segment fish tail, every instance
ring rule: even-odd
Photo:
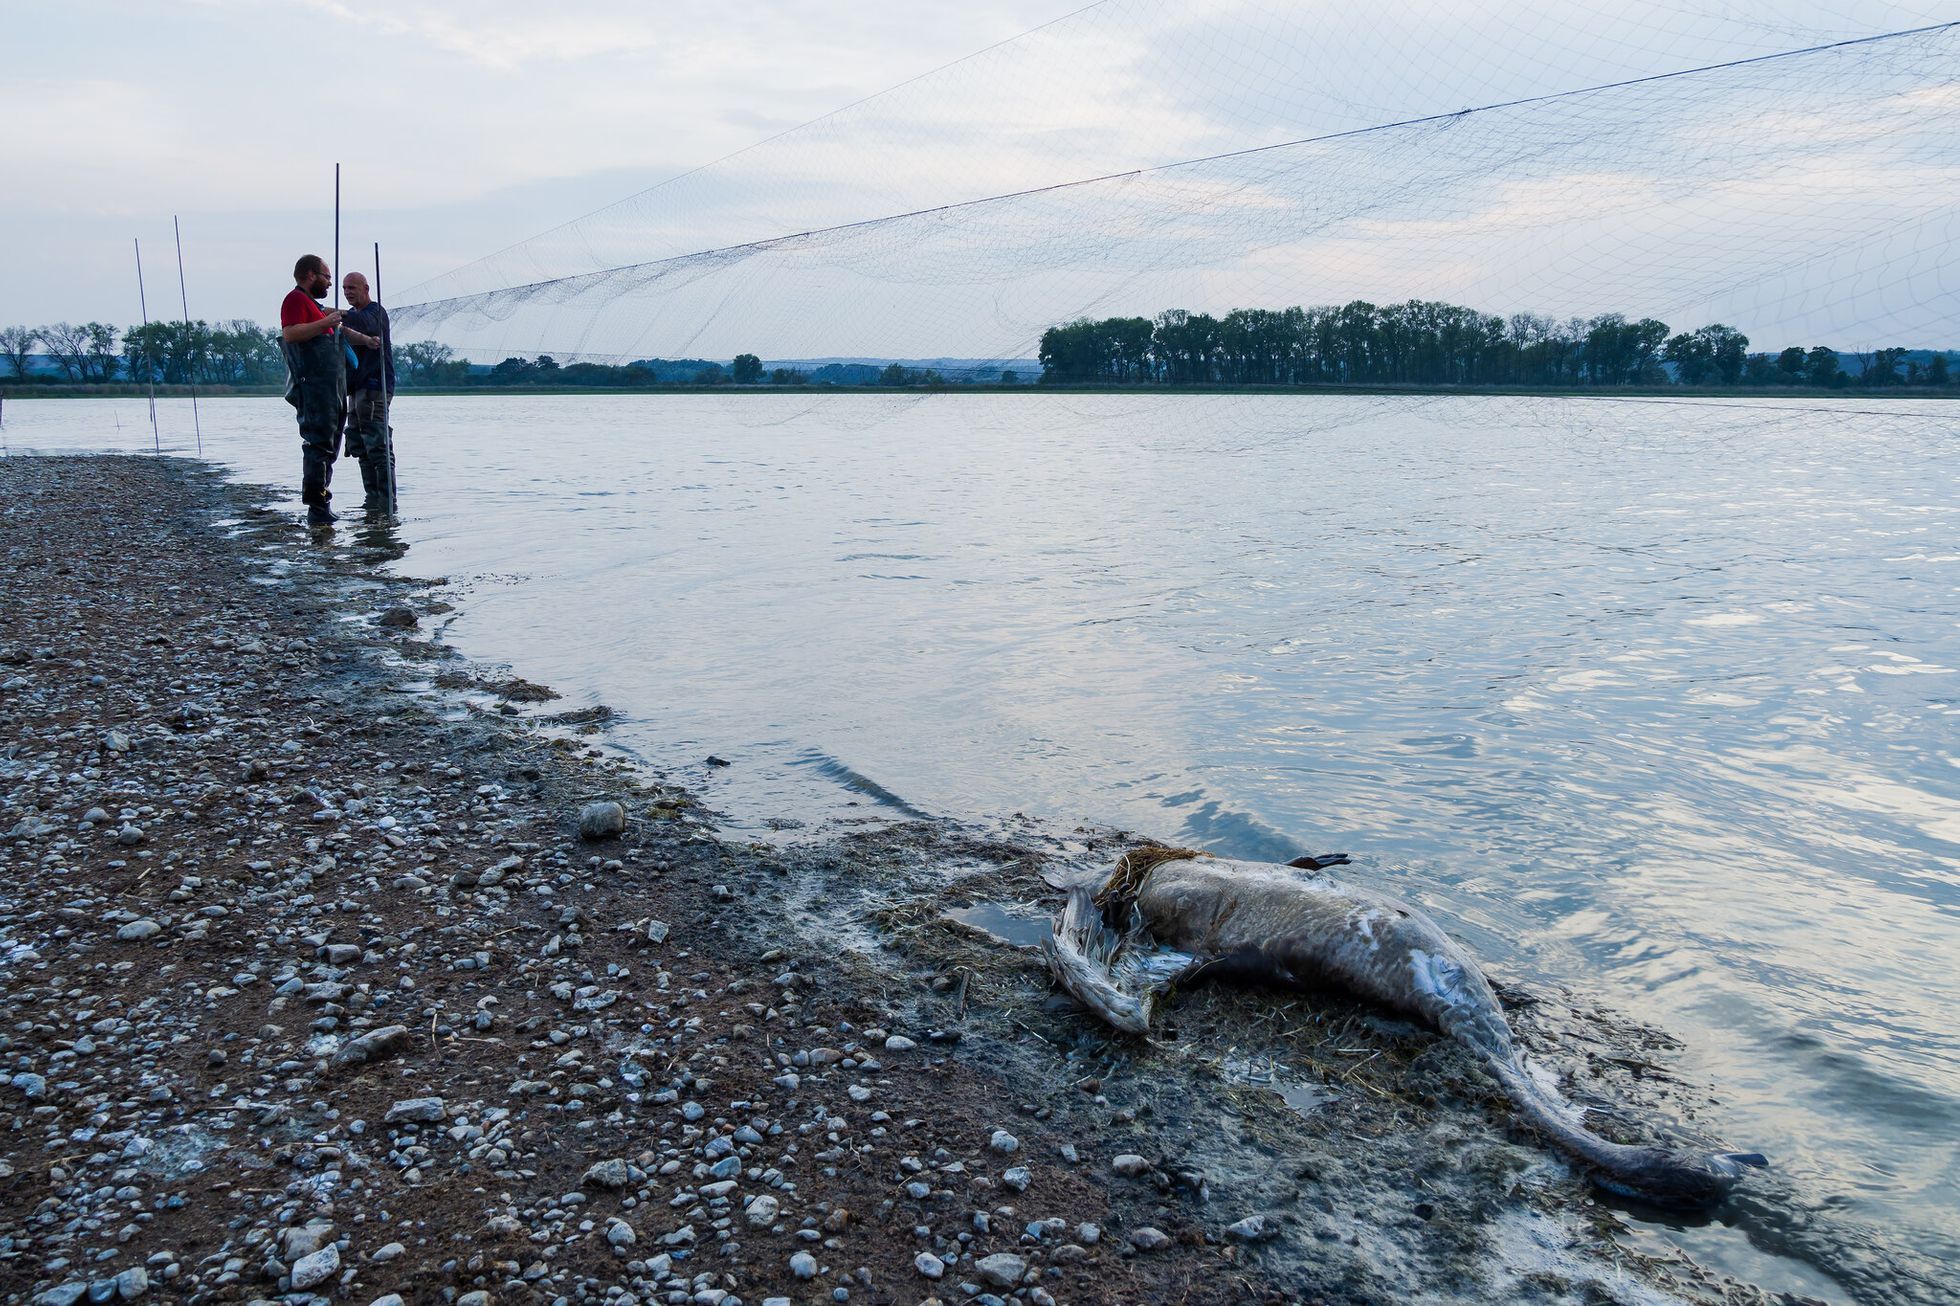
[[[1602,1138],[1583,1127],[1578,1112],[1561,1097],[1538,1082],[1514,1059],[1491,1057],[1485,1062],[1525,1119],[1548,1140],[1594,1168],[1604,1187],[1660,1204],[1681,1207],[1704,1207],[1722,1199],[1749,1168],[1768,1164],[1757,1154],[1719,1153],[1619,1144]]]

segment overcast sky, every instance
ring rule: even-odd
[[[11,125],[0,204],[0,321],[137,317],[131,237],[142,238],[152,302],[177,303],[170,217],[182,215],[194,316],[271,318],[299,252],[332,252],[333,162],[343,163],[343,249],[383,244],[384,274],[402,287],[1019,31],[1058,12],[1051,0],[1008,0],[983,6],[934,0],[803,0],[729,4],[682,0],[541,4],[508,0],[205,0],[67,0],[8,7],[0,75],[0,120]]]
[[[9,15],[0,114],[12,129],[0,205],[0,323],[137,318],[131,237],[142,237],[152,315],[177,312],[170,215],[182,215],[193,316],[273,318],[299,252],[332,253],[332,163],[344,164],[342,267],[368,269],[373,241],[383,246],[386,299],[426,283],[442,294],[679,253],[1090,175],[1932,22],[1951,16],[1920,0],[1677,5],[1651,0],[1423,0],[1360,12],[1349,4],[1110,0],[1070,19],[1068,0],[699,3],[590,0],[548,6],[504,0],[147,0],[68,0]],[[481,257],[1057,18],[1052,27],[650,193],[488,264]]]

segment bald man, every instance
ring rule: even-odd
[[[348,377],[350,411],[344,451],[359,462],[365,494],[364,508],[369,518],[392,515],[396,508],[392,435],[388,417],[395,385],[388,311],[371,297],[368,280],[360,272],[349,272],[342,280],[342,290],[348,306],[344,318],[355,364]]]

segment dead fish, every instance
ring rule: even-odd
[[[1347,860],[1339,855],[1282,865],[1221,859],[1190,849],[1144,847],[1124,855],[1100,891],[1074,890],[1042,952],[1059,984],[1109,1024],[1128,1033],[1145,1033],[1158,1004],[1179,984],[1203,974],[1225,974],[1280,984],[1341,988],[1434,1027],[1469,1049],[1500,1085],[1526,1121],[1557,1146],[1593,1168],[1601,1185],[1648,1201],[1699,1207],[1721,1198],[1749,1168],[1767,1163],[1757,1154],[1707,1153],[1612,1143],[1583,1128],[1580,1111],[1528,1071],[1496,996],[1475,961],[1428,916],[1404,902],[1334,879],[1323,868]]]

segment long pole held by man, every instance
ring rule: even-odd
[[[388,431],[387,488],[388,510],[391,515],[398,510],[396,466],[392,436],[392,399],[394,391],[394,366],[392,356],[391,324],[388,320],[384,305],[382,313],[382,338],[387,380],[385,391],[387,403],[383,416]],[[373,246],[375,272],[373,294],[376,301],[383,302],[380,250],[378,240]]]

